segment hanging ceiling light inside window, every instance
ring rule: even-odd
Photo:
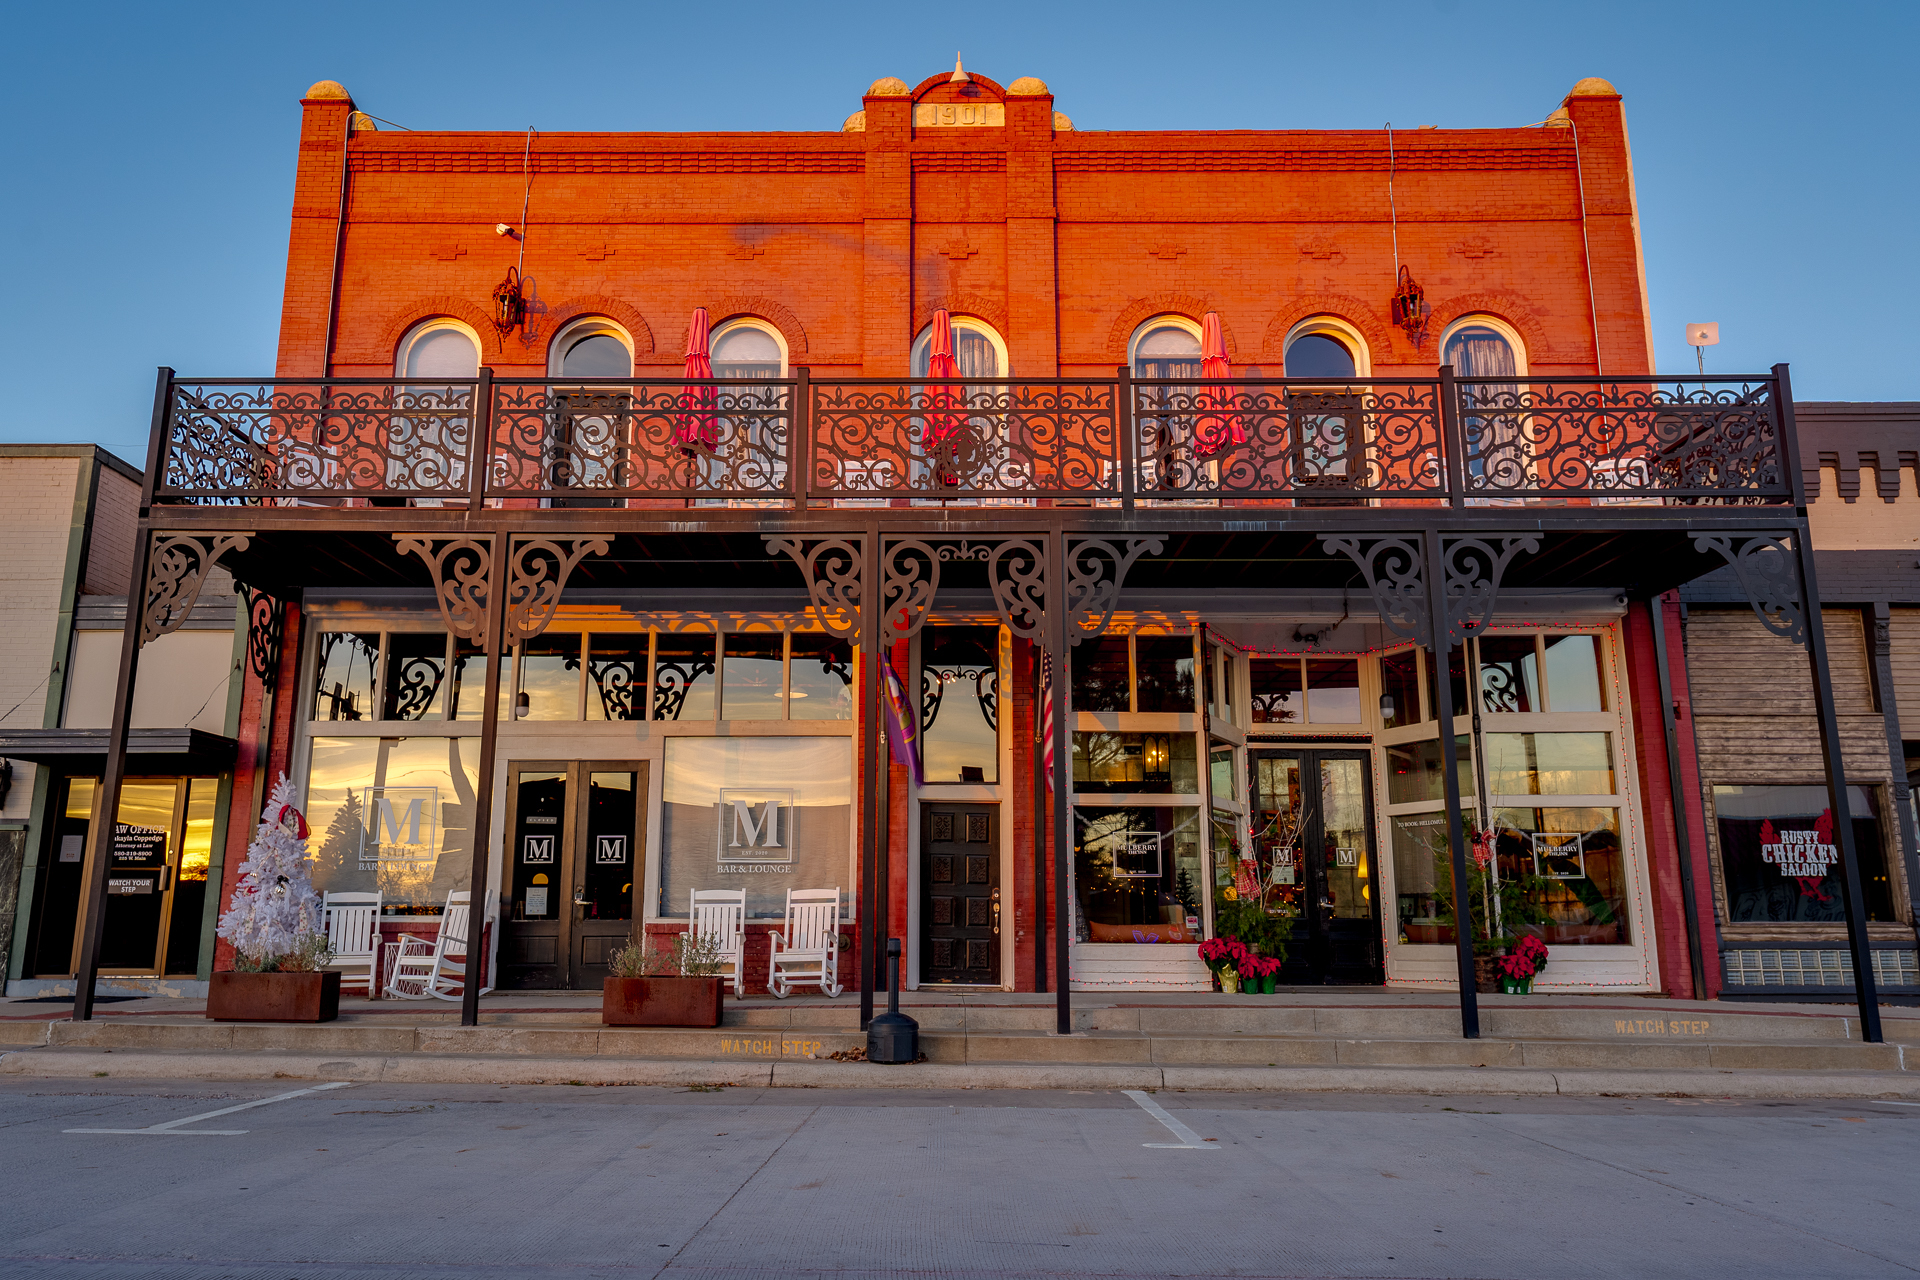
[[[507,275],[493,291],[494,312],[492,321],[503,336],[524,322],[526,310],[523,283],[517,267],[510,267]]]

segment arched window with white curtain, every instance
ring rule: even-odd
[[[629,387],[591,384],[555,387],[551,394],[552,421],[544,467],[546,488],[556,489],[616,490],[629,483],[623,445],[631,431],[633,393]],[[549,345],[549,376],[586,379],[629,378],[633,373],[632,339],[624,328],[605,317],[589,316],[570,321]],[[547,505],[557,508],[600,508],[620,506],[622,499],[605,496],[549,497]]]
[[[389,420],[386,466],[386,488],[398,490],[458,490],[466,484],[467,434],[474,419],[472,384],[431,384],[402,386],[395,391],[396,414]],[[477,334],[464,323],[447,317],[433,317],[416,324],[403,337],[395,353],[395,376],[404,379],[475,379],[478,374],[481,347]],[[412,498],[412,505],[434,507],[442,505],[439,497]],[[406,505],[407,499],[375,499],[375,505]]]
[[[991,326],[974,317],[955,315],[951,318],[954,341],[954,356],[960,378],[993,378],[1007,376],[1009,372],[1005,342]],[[913,377],[927,377],[931,351],[931,324],[921,330],[912,347],[910,366]]]
[[[1464,466],[1473,505],[1522,501],[1518,495],[1494,496],[1529,486],[1532,472],[1523,383],[1500,380],[1526,376],[1525,350],[1517,332],[1505,322],[1483,314],[1458,318],[1443,331],[1440,346],[1442,363],[1451,365],[1459,386],[1460,416],[1466,447]],[[1595,481],[1603,486],[1611,481],[1598,475]]]

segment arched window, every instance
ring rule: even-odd
[[[587,378],[632,376],[633,366],[630,340],[623,329],[602,318],[588,317],[574,321],[561,331],[549,346],[549,376]]]
[[[416,325],[403,339],[396,354],[395,375],[404,378],[475,378],[478,372],[480,347],[476,336],[463,323],[447,318],[433,318]]]
[[[1451,364],[1460,383],[1461,424],[1465,442],[1465,466],[1469,491],[1478,491],[1467,498],[1469,505],[1495,505],[1521,501],[1520,497],[1500,496],[1500,491],[1523,489],[1532,482],[1531,448],[1523,408],[1524,394],[1522,384],[1476,380],[1525,377],[1525,353],[1516,330],[1504,322],[1483,314],[1458,318],[1443,332],[1440,346],[1442,363]],[[1619,463],[1595,463],[1594,483],[1604,485],[1603,465],[1611,472]]]
[[[786,376],[786,349],[778,331],[757,318],[746,317],[725,321],[712,335],[709,346],[715,378],[755,378],[776,379]]]
[[[1135,377],[1146,379],[1199,378],[1201,370],[1201,338],[1199,326],[1185,317],[1164,315],[1150,319],[1137,328],[1130,343],[1130,362]]]
[[[1007,376],[1009,371],[1005,343],[990,326],[974,317],[955,315],[951,320],[954,339],[956,365],[961,378],[991,378]],[[911,377],[927,377],[930,356],[931,330],[930,324],[917,336],[911,351]]]
[[[1461,318],[1448,327],[1441,342],[1442,363],[1451,364],[1457,377],[1483,377],[1524,376],[1526,371],[1522,344],[1511,327],[1490,317],[1475,315]]]
[[[1321,316],[1302,321],[1289,332],[1285,346],[1284,367],[1286,378],[1343,379],[1370,376],[1370,363],[1364,340],[1352,326],[1334,317]]]

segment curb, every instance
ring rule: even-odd
[[[919,1064],[908,1067],[785,1059],[764,1062],[461,1055],[348,1056],[266,1053],[176,1053],[126,1050],[38,1049],[0,1053],[0,1075],[44,1079],[191,1079],[218,1080],[329,1079],[388,1084],[657,1085],[722,1084],[755,1087],[959,1089],[1125,1089],[1474,1095],[1687,1096],[1726,1098],[1888,1098],[1920,1100],[1920,1077],[1907,1073],[1692,1070],[1559,1070],[1489,1067],[1201,1067],[1083,1064]]]

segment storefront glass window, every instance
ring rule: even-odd
[[[1550,709],[1555,712],[1599,712],[1607,710],[1600,677],[1599,637],[1589,634],[1549,635],[1545,637],[1545,672]]]
[[[381,719],[407,721],[436,720],[444,718],[447,664],[447,637],[444,632],[392,633],[388,635],[387,662],[388,677],[383,696]]]
[[[1169,806],[1078,807],[1074,810],[1076,935],[1079,941],[1099,943],[1197,943],[1202,876],[1200,815],[1198,808]]]
[[[1485,636],[1478,643],[1481,704],[1487,713],[1534,713],[1542,710],[1535,636]]]
[[[730,720],[778,720],[784,718],[784,635],[776,633],[732,633],[725,636],[724,683],[722,694],[722,718]]]
[[[1235,750],[1231,745],[1216,743],[1210,748],[1210,799],[1217,801],[1233,801],[1238,799],[1237,788],[1237,773],[1234,763]]]
[[[1137,674],[1137,712],[1193,713],[1195,709],[1193,642],[1191,636],[1171,637],[1138,637],[1135,641],[1135,659]]]
[[[1301,664],[1298,659],[1252,659],[1250,665],[1251,720],[1253,724],[1270,723],[1304,723],[1306,711]]]
[[[647,633],[614,633],[591,635],[588,651],[586,717],[590,721],[628,721],[644,719],[645,706],[642,694],[647,684],[648,638]]]
[[[577,720],[580,716],[581,666],[582,637],[579,633],[549,632],[522,643],[519,659],[519,690],[514,713],[517,719],[541,721]]]
[[[1456,716],[1464,716],[1470,713],[1471,707],[1467,699],[1466,662],[1463,649],[1456,647],[1450,651],[1448,669],[1452,713]],[[1425,669],[1428,704],[1427,719],[1437,719],[1439,710],[1439,692],[1436,685],[1432,652],[1423,649],[1418,651]]]
[[[759,920],[783,917],[786,890],[842,887],[846,913],[851,914],[852,743],[845,737],[671,737],[664,744],[662,843],[657,913],[662,917],[686,918],[694,889],[745,889],[748,915]]]
[[[1615,786],[1610,733],[1488,733],[1484,735],[1488,786],[1492,794],[1579,795],[1613,795]]]
[[[1127,637],[1106,637],[1071,649],[1072,690],[1071,695],[1072,707],[1077,712],[1130,712],[1131,678],[1129,660],[1129,641]]]
[[[1579,945],[1618,945],[1630,943],[1625,865],[1615,810],[1591,808],[1537,809],[1505,809],[1494,811],[1498,878],[1489,886],[1497,902],[1496,917],[1505,936],[1538,935],[1550,948]],[[1485,889],[1475,888],[1476,896],[1485,897]]]
[[[372,714],[379,659],[380,637],[377,633],[325,632],[318,637],[314,698],[311,716],[314,720],[357,721],[369,718]]]
[[[483,719],[488,676],[489,655],[477,643],[456,637],[452,679],[450,683],[450,698],[454,720],[479,721]],[[500,718],[507,718],[507,704],[511,693],[509,681],[502,679],[500,686]]]
[[[678,633],[659,635],[656,640],[653,681],[653,718],[659,720],[711,721],[715,714],[715,636],[710,634]]]
[[[1449,907],[1444,920],[1440,886],[1451,884],[1446,851],[1447,815],[1443,810],[1397,815],[1390,819],[1392,852],[1394,860],[1399,942],[1419,945],[1450,944],[1456,941]]]
[[[1384,727],[1397,728],[1421,722],[1422,717],[1416,663],[1418,651],[1409,649],[1385,655],[1380,660],[1382,695],[1381,710]]]
[[[850,720],[852,716],[852,648],[845,642],[824,633],[796,633],[791,636],[789,717],[795,720]]]
[[[1435,738],[1386,746],[1388,804],[1395,804],[1444,799],[1443,759],[1439,740]],[[1459,735],[1455,739],[1457,773],[1461,795],[1474,794],[1469,736]]]
[[[1188,733],[1155,734],[1146,733],[1077,732],[1072,735],[1074,791],[1081,793],[1196,794],[1199,788],[1194,734]]]
[[[321,891],[381,892],[383,915],[439,915],[449,892],[468,888],[471,863],[470,833],[474,801],[474,760],[478,751],[478,739],[442,737],[384,738],[314,738],[305,809],[312,836],[315,888]]]
[[[923,771],[927,783],[992,783],[997,781],[998,749],[998,629],[994,627],[937,627],[922,630],[921,675],[921,704]]]
[[[1307,660],[1305,666],[1309,722],[1317,724],[1359,724],[1361,713],[1357,659],[1325,658]]]
[[[1715,786],[1714,795],[1728,918],[1731,923],[1841,923],[1845,921],[1838,847],[1825,786]],[[1895,920],[1883,842],[1877,788],[1848,787],[1856,855],[1859,860],[1866,918],[1870,921]]]

